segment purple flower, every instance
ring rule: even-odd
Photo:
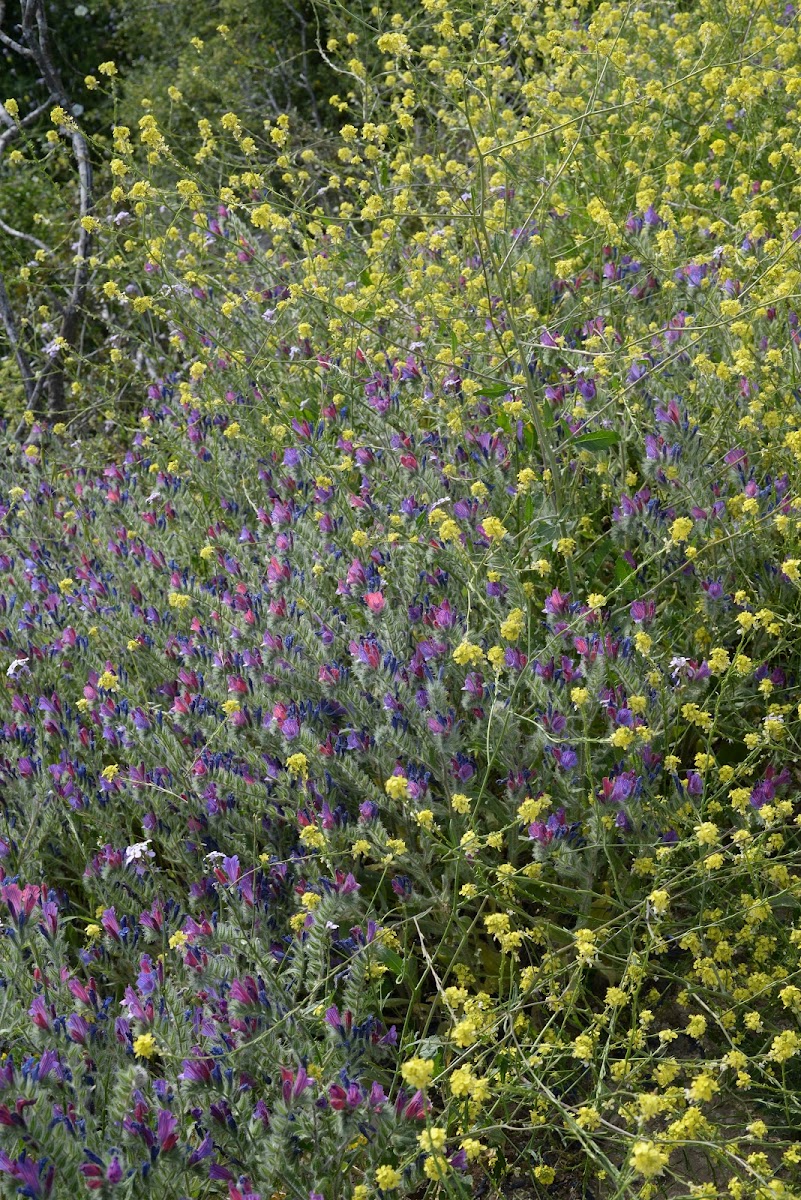
[[[187,1159],[187,1166],[192,1167],[212,1155],[214,1151],[214,1144],[210,1134],[207,1132],[204,1137],[199,1146],[190,1153]]]
[[[647,601],[639,600],[633,602],[630,608],[630,615],[635,622],[648,624],[653,620],[655,613],[655,601]]]
[[[89,1036],[90,1030],[89,1024],[82,1015],[73,1013],[67,1018],[66,1025],[67,1033],[71,1040],[81,1045],[85,1045]]]
[[[120,941],[121,928],[117,919],[114,907],[110,907],[103,912],[101,918],[101,924],[106,933],[115,941]]]
[[[568,747],[564,748],[558,747],[554,747],[552,751],[554,757],[562,770],[571,770],[576,767],[578,760],[578,755],[572,748]]]
[[[38,1028],[47,1031],[51,1030],[51,1013],[44,999],[41,995],[36,995],[29,1007],[28,1013],[31,1018],[34,1025]]]
[[[302,1093],[314,1083],[301,1064],[296,1074],[289,1068],[281,1068],[282,1082],[282,1093],[285,1104],[289,1105],[293,1100],[299,1098]]]
[[[177,1140],[178,1121],[176,1116],[167,1110],[161,1109],[158,1114],[157,1123],[157,1137],[162,1154],[166,1153],[175,1147]]]
[[[200,1083],[206,1084],[211,1080],[214,1067],[214,1059],[202,1057],[202,1048],[196,1045],[192,1051],[198,1057],[182,1060],[182,1070],[177,1079],[187,1082]]]
[[[568,613],[570,604],[570,593],[563,594],[555,587],[546,600],[543,612],[548,615],[562,616]]]
[[[528,831],[529,837],[543,845],[548,845],[554,840],[565,836],[569,832],[569,827],[566,822],[564,808],[560,808],[551,815],[546,822],[537,821],[531,824]]]

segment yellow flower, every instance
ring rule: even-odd
[[[525,622],[525,617],[522,609],[515,607],[509,614],[500,627],[501,636],[508,641],[516,641],[520,636],[524,628]]]
[[[436,1127],[432,1127],[425,1130],[418,1135],[418,1143],[421,1149],[429,1153],[435,1153],[442,1152],[445,1146],[447,1137],[446,1132],[443,1128]]]
[[[411,1087],[422,1090],[430,1084],[434,1073],[434,1060],[417,1057],[405,1063],[401,1068],[401,1074],[405,1082]]]
[[[498,518],[490,516],[483,520],[482,525],[485,535],[493,541],[499,541],[506,537],[507,531],[503,524]]]
[[[782,1003],[785,1008],[791,1008],[796,1011],[801,1009],[801,989],[794,985],[788,985],[779,992],[779,997]]]
[[[580,1107],[576,1120],[580,1127],[591,1131],[595,1129],[600,1125],[601,1117],[599,1112],[593,1107]]]
[[[707,1102],[711,1101],[715,1093],[719,1091],[719,1085],[712,1075],[708,1072],[703,1072],[694,1079],[688,1090],[688,1098],[697,1102]]]
[[[487,652],[487,658],[494,670],[499,671],[503,669],[505,658],[505,653],[502,646],[496,645],[490,648]]]
[[[784,1063],[801,1049],[801,1038],[795,1030],[787,1030],[774,1037],[768,1057],[778,1063]]]
[[[669,1152],[650,1141],[637,1141],[633,1147],[631,1157],[631,1165],[635,1172],[648,1179],[662,1174],[669,1159]]]
[[[401,800],[408,797],[408,780],[402,775],[394,775],[385,781],[385,791],[388,796],[395,800]]]
[[[721,674],[730,666],[730,658],[728,652],[723,647],[716,647],[710,653],[707,660],[710,670],[715,674]]]
[[[587,1064],[591,1063],[595,1047],[595,1042],[592,1036],[586,1032],[578,1035],[572,1044],[572,1050],[573,1056],[583,1063]]]
[[[191,603],[191,596],[173,591],[168,594],[168,603],[171,608],[182,610],[188,607]]]
[[[478,1030],[477,1024],[473,1018],[467,1017],[456,1024],[452,1031],[451,1036],[456,1045],[462,1048],[466,1048],[474,1044],[477,1038]]]
[[[706,710],[702,710],[696,703],[687,703],[682,706],[681,710],[681,714],[683,718],[708,733],[712,727],[712,715]]]
[[[685,1032],[688,1036],[698,1039],[702,1038],[706,1031],[707,1025],[706,1018],[699,1014],[691,1016],[686,1027]]]
[[[622,1007],[628,1003],[628,996],[624,989],[616,986],[612,986],[607,988],[605,1000],[607,1005],[614,1007]]]
[[[475,1077],[470,1066],[466,1065],[453,1071],[450,1077],[449,1082],[451,1094],[456,1097],[464,1097],[469,1095],[475,1081]]]
[[[133,1049],[135,1056],[144,1058],[149,1060],[155,1056],[159,1051],[156,1041],[151,1033],[145,1033],[137,1037],[133,1042]]]
[[[168,944],[171,949],[178,949],[184,946],[188,940],[187,934],[182,930],[177,930],[170,936]]]
[[[697,841],[702,845],[714,846],[719,840],[719,831],[717,826],[712,822],[705,822],[695,827],[694,831]]]
[[[671,540],[676,543],[680,543],[686,541],[693,529],[693,522],[690,518],[682,517],[673,521],[669,531]]]
[[[478,664],[484,660],[485,655],[481,648],[467,640],[463,640],[454,650],[452,656],[454,661],[459,665],[464,666]]]
[[[116,764],[110,764],[102,770],[101,775],[103,779],[109,782],[113,782],[120,772],[120,767]]]
[[[303,828],[300,833],[300,840],[308,847],[314,849],[322,849],[326,844],[325,836],[321,829],[315,825],[308,825]]]
[[[375,1171],[375,1177],[379,1188],[383,1191],[393,1190],[398,1187],[401,1181],[401,1174],[394,1168],[388,1165],[382,1165]]]
[[[433,1181],[439,1181],[449,1170],[449,1165],[447,1160],[443,1154],[435,1154],[427,1157],[424,1162],[423,1169],[427,1177]]]
[[[306,755],[302,753],[296,753],[289,756],[286,762],[287,769],[290,775],[301,778],[304,780],[308,779],[308,761]]]
[[[396,56],[409,54],[411,49],[405,34],[398,32],[389,32],[379,36],[376,43],[380,52]]]

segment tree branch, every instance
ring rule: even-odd
[[[45,0],[21,0],[22,20],[22,38],[18,43],[3,33],[2,41],[17,53],[35,60],[49,97],[0,135],[0,155],[10,142],[20,135],[22,128],[32,123],[55,101],[71,115],[73,109],[52,54]],[[42,390],[46,391],[48,415],[52,418],[64,414],[66,399],[62,354],[59,350],[44,367],[39,380],[31,387],[32,374],[29,361],[19,340],[7,294],[3,288],[3,325],[15,352],[31,408]],[[84,308],[88,286],[91,233],[80,224],[72,281],[65,303],[62,307],[59,336],[68,347],[73,347],[78,339],[81,312]],[[67,128],[78,178],[79,218],[87,217],[93,208],[93,177],[88,143],[82,132],[71,121]],[[2,223],[4,230],[22,237],[45,249],[45,245],[30,235],[21,234]],[[4,14],[5,0],[0,0],[0,22]]]
[[[49,247],[43,242],[33,235],[9,226],[1,217],[0,219],[0,230],[9,236],[24,240],[34,245],[39,249],[49,252]]]
[[[56,98],[52,92],[46,100],[37,106],[18,121],[13,121],[2,105],[1,106],[5,121],[6,117],[12,123],[0,137],[0,154],[5,150],[6,146],[20,136],[22,129],[34,123],[50,106]]]
[[[39,388],[34,376],[27,354],[19,338],[13,313],[2,274],[0,274],[0,319],[3,325],[7,339],[15,356],[19,368],[28,407],[33,408],[38,394]]]
[[[14,40],[0,29],[0,44],[6,45],[7,47],[23,57],[33,58],[32,52],[28,48]],[[0,24],[2,24],[5,10],[5,0],[0,0]]]

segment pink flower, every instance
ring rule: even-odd
[[[364,598],[365,602],[370,610],[377,614],[381,612],[385,605],[385,597],[381,591],[365,593]]]

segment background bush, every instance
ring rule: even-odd
[[[188,29],[173,84],[156,59],[126,81],[106,72],[108,103],[141,107],[93,147],[109,169],[97,206],[88,342],[64,356],[81,417],[49,426],[29,413],[22,446],[9,438],[2,514],[6,677],[0,766],[4,1000],[0,1171],[9,1194],[60,1195],[85,1185],[106,1195],[369,1197],[380,1193],[511,1188],[519,1176],[541,1196],[789,1197],[798,1193],[798,737],[799,515],[797,110],[801,88],[795,13],[780,6],[496,8],[428,2],[412,12],[326,8],[309,70],[328,101],[319,128],[311,110],[256,112],[268,75],[241,77],[237,112],[222,81],[235,30]],[[44,276],[18,281],[31,315]],[[90,412],[99,413],[103,438],[86,437]]]

